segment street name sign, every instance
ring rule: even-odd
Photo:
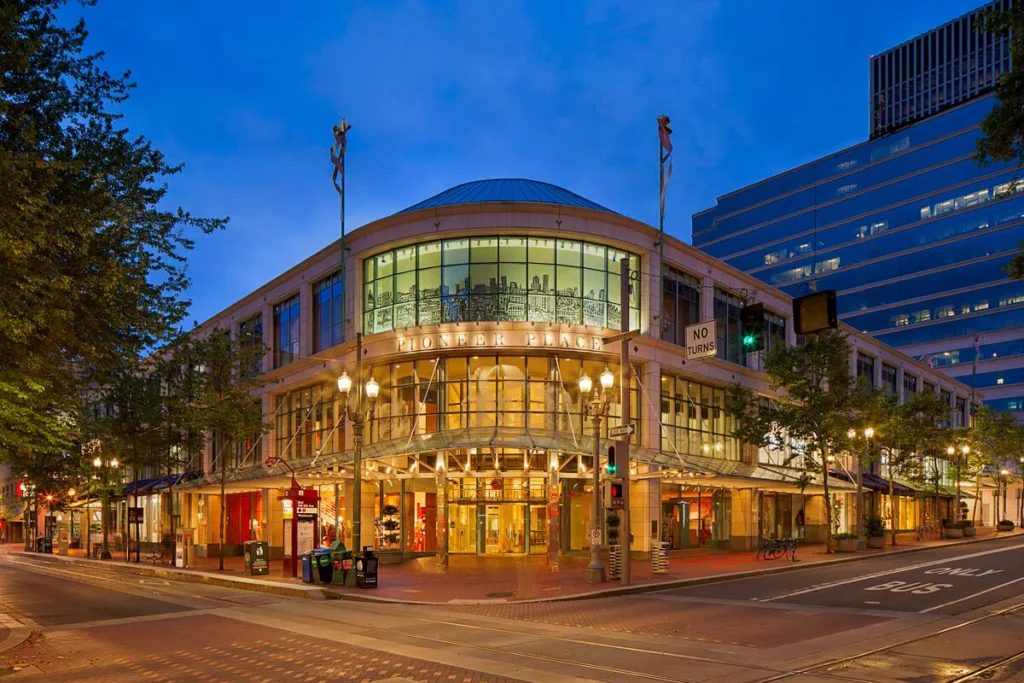
[[[630,424],[609,428],[609,437],[617,437],[621,436],[630,435],[634,433],[635,429],[634,425]]]
[[[691,360],[713,356],[717,354],[716,339],[716,328],[714,319],[688,326],[685,329],[685,341],[686,359]]]

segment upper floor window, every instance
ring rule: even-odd
[[[293,362],[300,357],[299,341],[300,337],[299,310],[299,294],[274,306],[274,367],[278,368]]]
[[[917,392],[917,378],[911,375],[904,373],[903,386],[905,397],[909,399],[909,397]]]
[[[967,425],[966,402],[963,397],[956,397],[955,401],[954,420],[954,427],[963,427]]]
[[[882,366],[882,386],[888,393],[896,395],[897,391],[897,369],[884,363]]]
[[[746,353],[742,351],[741,336],[741,321],[740,314],[744,304],[743,300],[724,291],[716,288],[714,295],[714,316],[716,323],[716,339],[717,349],[716,356],[721,359],[741,365],[746,366]]]
[[[663,282],[662,305],[662,319],[663,339],[672,343],[681,345],[685,344],[685,327],[701,321],[700,306],[700,283],[697,278],[672,268],[667,268]]]
[[[924,382],[924,390],[928,392],[934,393],[936,391],[936,387],[935,385],[928,382]]]
[[[469,321],[527,321],[578,324],[620,329],[620,278],[622,258],[629,257],[630,273],[639,273],[638,257],[614,248],[589,242],[547,237],[501,236],[462,238],[424,243],[377,254],[364,262],[364,332],[371,333],[416,326]],[[639,288],[634,287],[628,303],[631,327],[639,327]]]
[[[249,348],[263,345],[263,324],[262,313],[258,313],[239,324],[239,343]],[[261,374],[263,370],[263,363],[262,356],[253,359],[253,368],[252,372],[253,376]]]
[[[875,358],[859,352],[857,354],[857,377],[866,379],[869,385],[874,386],[874,378]]]
[[[342,300],[343,300],[340,272],[313,284],[314,351],[319,352],[340,344],[343,340]]]
[[[779,345],[785,345],[786,341],[786,320],[785,318],[770,311],[765,311],[765,353],[770,352]]]

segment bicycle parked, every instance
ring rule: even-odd
[[[798,545],[797,539],[793,538],[772,539],[766,538],[762,542],[755,559],[766,559],[764,560],[778,559],[788,555],[793,562],[798,561],[796,556]]]

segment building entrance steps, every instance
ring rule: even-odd
[[[271,563],[271,575],[257,579],[245,576],[241,557],[225,558],[225,571],[217,571],[217,558],[202,558],[189,570],[124,562],[123,558],[106,561],[22,552],[10,553],[14,561],[44,564],[67,563],[145,576],[211,584],[286,596],[319,599],[344,599],[437,604],[543,601],[593,598],[654,591],[727,579],[792,571],[822,565],[861,561],[882,555],[914,552],[940,547],[978,543],[1011,537],[1024,538],[1024,532],[996,533],[992,527],[981,527],[976,538],[965,540],[916,540],[913,534],[898,537],[898,546],[852,553],[827,554],[824,545],[800,546],[795,563],[786,558],[767,561],[755,558],[755,551],[718,551],[706,548],[671,552],[666,574],[652,574],[650,560],[632,560],[632,586],[621,586],[614,580],[597,589],[584,581],[584,569],[590,559],[582,556],[562,557],[559,572],[549,572],[546,557],[500,557],[451,555],[448,569],[441,568],[433,557],[413,559],[381,568],[378,589],[371,591],[334,585],[308,585],[296,579],[282,577],[280,561]]]

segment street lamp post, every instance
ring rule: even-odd
[[[601,512],[600,468],[600,429],[602,418],[607,415],[611,397],[611,390],[614,384],[614,375],[607,367],[600,377],[600,388],[595,394],[592,380],[584,373],[579,380],[580,395],[584,397],[584,419],[589,415],[593,423],[594,435],[593,460],[592,464],[593,492],[592,523],[590,545],[590,561],[585,570],[585,581],[589,583],[601,583],[606,581],[605,569],[600,560]]]
[[[857,469],[857,515],[855,528],[858,539],[858,549],[864,549],[865,545],[865,540],[863,534],[863,520],[866,516],[863,509],[863,463],[861,457],[856,457]],[[864,431],[864,436],[867,442],[869,455],[871,446],[870,441],[873,437],[875,433],[873,427],[867,427]],[[856,430],[850,429],[846,435],[852,440],[856,438],[857,434]]]
[[[116,458],[106,462],[103,461],[101,457],[96,456],[91,464],[100,472],[100,482],[102,487],[101,506],[101,534],[102,534],[100,559],[111,559],[111,555],[108,548],[109,484],[109,471],[118,468],[119,464]]]
[[[341,418],[352,422],[354,451],[353,456],[353,486],[352,541],[354,550],[359,550],[361,545],[361,503],[363,430],[366,419],[372,420],[375,403],[379,393],[379,385],[373,377],[356,389],[355,408],[347,404],[353,383],[345,371],[338,379],[338,389],[346,401]],[[357,332],[357,341],[356,378],[362,384],[362,334]],[[364,414],[362,407],[362,396],[364,392],[370,403],[369,410]]]

